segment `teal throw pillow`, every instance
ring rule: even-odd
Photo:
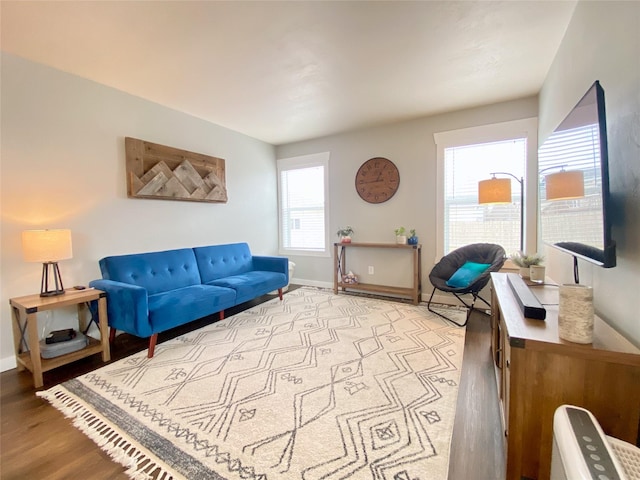
[[[446,283],[447,286],[455,288],[466,288],[485,271],[492,265],[472,262],[467,261],[464,265],[457,270],[449,279]]]

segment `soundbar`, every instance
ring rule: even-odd
[[[546,319],[546,310],[539,302],[527,285],[519,275],[514,273],[507,273],[507,280],[512,291],[523,313],[524,317],[533,319],[542,320]]]

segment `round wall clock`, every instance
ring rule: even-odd
[[[363,163],[356,174],[355,181],[355,186],[358,193],[363,200],[370,203],[381,203],[387,201],[395,194],[398,189],[400,181],[399,171],[393,162],[385,158],[379,157],[375,157],[370,159]]]

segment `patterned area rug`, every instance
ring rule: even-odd
[[[360,479],[426,480],[447,478],[450,446],[463,353],[465,330],[449,324],[420,306],[342,294],[306,287],[287,293],[282,302],[276,299],[157,346],[153,360],[142,352],[40,393],[117,461],[125,465],[131,478],[242,479],[277,480]],[[464,320],[464,312],[448,311]]]

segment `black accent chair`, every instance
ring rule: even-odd
[[[477,243],[461,247],[444,256],[433,268],[429,274],[429,278],[434,288],[428,302],[428,310],[459,326],[466,326],[477,299],[479,298],[490,307],[490,303],[480,296],[479,292],[486,286],[490,279],[490,273],[499,270],[504,264],[506,257],[505,249],[501,245],[486,243]],[[441,313],[431,309],[431,302],[436,290],[452,293],[468,309],[466,318],[463,324],[458,323]],[[466,287],[451,287],[446,283],[459,268],[464,265],[467,261],[491,265]],[[466,294],[471,294],[473,298],[471,304],[467,304],[460,296]]]

